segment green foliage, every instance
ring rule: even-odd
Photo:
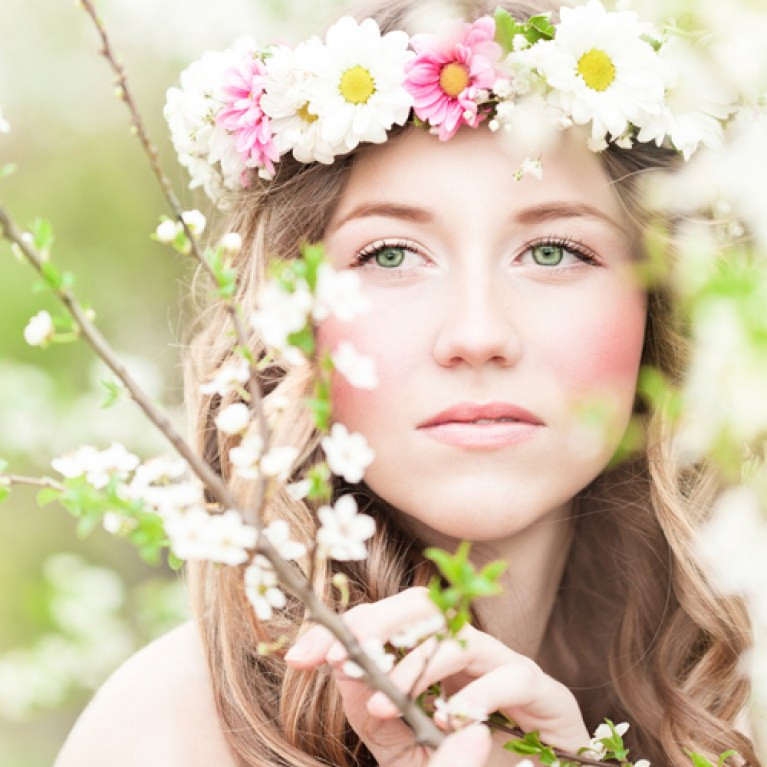
[[[715,767],[715,766],[707,757],[695,752],[687,752],[690,758],[694,767]],[[722,767],[724,766],[728,758],[739,755],[736,750],[729,750],[724,752],[719,756],[716,767]]]
[[[10,493],[10,488],[6,485],[0,484],[0,503],[4,502],[9,497]]]
[[[113,406],[122,398],[126,391],[124,386],[116,380],[103,379],[98,382],[106,391],[106,394],[100,403],[100,407],[105,409]]]
[[[221,247],[214,249],[206,249],[204,257],[212,270],[218,287],[218,296],[225,300],[232,298],[236,291],[237,279],[237,274],[236,270],[232,268],[232,260],[230,256],[225,256],[225,250]],[[186,237],[182,230],[180,236]]]
[[[322,462],[311,467],[306,475],[310,483],[309,489],[307,495],[308,500],[326,502],[330,500],[332,496],[332,489],[330,481],[330,470],[326,463]]]
[[[541,742],[539,731],[534,731],[525,734],[523,738],[511,740],[504,744],[505,749],[520,755],[530,757],[534,757],[541,763],[545,765],[552,765],[556,763],[562,767],[577,767],[578,762],[568,761],[560,761],[553,749]]]
[[[494,14],[496,26],[495,40],[502,48],[506,55],[514,50],[514,41],[517,36],[524,37],[530,45],[534,44],[540,40],[546,40],[553,39],[556,30],[549,20],[549,14],[541,14],[530,17],[526,23],[517,22],[505,9],[498,7]]]
[[[506,568],[506,563],[500,560],[491,562],[478,572],[468,559],[470,544],[464,540],[453,555],[439,548],[429,548],[423,554],[434,562],[448,586],[443,588],[440,577],[435,576],[429,584],[429,596],[444,615],[450,636],[455,636],[465,624],[469,622],[471,605],[476,598],[498,594],[502,590],[497,580]]]
[[[16,172],[17,168],[16,164],[12,163],[8,163],[0,167],[0,179],[6,178]]]

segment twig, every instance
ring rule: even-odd
[[[53,489],[62,491],[66,489],[63,485],[48,477],[33,477],[10,474],[0,474],[0,486],[5,486],[17,484],[22,485],[34,486]]]
[[[341,618],[317,598],[310,584],[286,561],[280,556],[265,536],[260,535],[253,554],[262,554],[269,560],[283,585],[300,599],[307,607],[312,620],[328,628],[346,648],[350,658],[364,669],[373,685],[385,693],[398,707],[413,730],[417,743],[437,747],[444,737],[427,716],[405,693],[401,692],[364,652]],[[70,288],[60,287],[54,291],[78,325],[84,339],[122,382],[142,411],[167,438],[205,485],[215,500],[224,508],[237,508],[237,504],[223,481],[204,460],[200,458],[176,431],[166,416],[158,410],[131,377],[123,365],[115,356],[106,340],[91,322]],[[23,237],[0,201],[0,224],[4,238],[16,245],[33,267],[42,274],[42,257]]]
[[[151,140],[132,93],[124,66],[119,61],[113,49],[104,24],[95,9],[91,0],[80,0],[82,7],[93,23],[101,40],[101,53],[107,61],[114,73],[120,100],[124,101],[129,111],[132,125],[169,206],[178,222],[182,225],[191,247],[192,254],[209,277],[214,285],[217,285],[216,276],[211,266],[201,252],[197,241],[183,217],[182,207],[159,161],[158,150]],[[256,417],[261,438],[263,442],[264,450],[268,450],[269,432],[261,404],[262,392],[255,365],[249,361],[249,372],[248,389],[251,399],[250,406]],[[249,522],[260,528],[261,512],[266,493],[263,480],[259,480],[255,502],[252,509],[245,509],[244,514]],[[238,345],[243,348],[247,348],[246,332],[236,307],[231,301],[225,299],[224,303],[235,330]]]

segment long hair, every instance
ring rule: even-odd
[[[574,498],[576,534],[547,629],[541,666],[573,691],[590,730],[606,718],[633,724],[625,739],[635,758],[646,757],[656,765],[689,766],[686,750],[694,750],[715,757],[725,749],[736,748],[748,764],[759,765],[750,742],[732,724],[747,699],[749,684],[739,671],[739,657],[750,645],[750,628],[743,602],[715,594],[691,552],[692,530],[707,514],[720,487],[715,469],[705,463],[681,467],[671,451],[672,424],[663,409],[654,410],[637,398],[635,410],[646,422],[646,444],[634,457],[604,472]],[[258,622],[245,596],[241,569],[202,563],[189,564],[189,580],[222,727],[232,749],[243,765],[374,765],[374,760],[344,719],[340,698],[326,668],[308,674],[286,666],[279,653],[258,654],[258,642],[295,639],[306,617],[302,604],[294,599],[269,623]],[[236,264],[240,277],[236,299],[248,313],[264,277],[267,259],[294,259],[301,242],[321,240],[355,161],[356,151],[329,165],[302,165],[285,156],[273,182],[257,182],[238,199],[229,228],[242,234],[244,245]],[[367,561],[356,563],[326,562],[313,571],[315,589],[331,607],[342,609],[330,580],[337,571],[348,576],[351,605],[380,599],[429,581],[433,566],[422,558],[417,542],[400,528],[395,510],[363,486],[353,488],[361,507],[374,515],[378,524]],[[185,361],[185,386],[191,430],[200,453],[218,471],[244,506],[254,499],[254,484],[233,476],[227,458],[233,439],[215,429],[214,418],[232,399],[199,394],[199,386],[232,358],[235,346],[225,309],[219,303],[200,310]],[[321,458],[319,436],[303,403],[312,385],[305,371],[273,363],[260,372],[265,407],[287,400],[287,411],[278,423],[275,443],[299,446],[295,477]],[[658,285],[650,289],[642,363],[660,369],[671,381],[680,382],[689,351],[670,292]],[[668,153],[646,146],[603,152],[603,163],[627,211],[644,226],[634,181],[639,175],[669,164]],[[265,522],[279,518],[289,522],[295,538],[311,545],[318,526],[311,507],[280,492],[268,504]],[[376,17],[383,31],[406,26],[418,0],[401,0],[363,7],[357,15]],[[544,9],[542,4],[506,3],[509,12],[521,19]],[[492,11],[481,2],[458,3],[468,20]],[[247,341],[256,357],[265,358],[264,345],[254,333]]]

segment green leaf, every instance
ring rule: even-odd
[[[535,15],[530,18],[528,22],[529,26],[533,32],[535,39],[531,39],[531,32],[528,33],[528,39],[532,44],[541,39],[553,39],[556,31],[554,25],[551,24],[548,12],[543,14]]]
[[[495,11],[495,40],[502,48],[505,54],[512,52],[514,38],[519,34],[525,34],[526,30],[524,26],[518,23],[505,9],[498,7]]]
[[[39,217],[34,219],[31,228],[31,232],[33,236],[35,248],[42,254],[46,253],[50,248],[53,243],[53,230],[50,221]]]
[[[54,290],[57,291],[62,287],[62,278],[57,268],[50,261],[44,261],[41,265],[41,270],[43,279],[48,286]]]
[[[733,756],[739,756],[739,752],[733,749],[726,751],[721,754],[718,760],[718,767],[722,767],[727,759]]]
[[[0,179],[7,177],[11,175],[16,172],[17,168],[16,164],[9,163],[0,167]]]
[[[121,398],[125,392],[124,386],[120,383],[116,381],[107,379],[99,380],[100,385],[106,390],[106,394],[100,403],[100,407],[105,409],[114,406]]]
[[[40,490],[36,495],[36,501],[39,507],[44,507],[55,501],[58,501],[63,492],[54,488],[46,487]]]
[[[176,556],[169,548],[167,556],[167,562],[170,569],[174,571],[179,571],[183,567],[184,561]]]
[[[0,485],[0,503],[4,502],[8,498],[10,494],[10,488],[5,485]]]
[[[307,326],[300,331],[289,335],[287,340],[289,344],[296,347],[302,351],[308,356],[312,355],[314,353],[315,347],[314,335],[311,326]]]
[[[689,754],[689,755],[694,767],[713,767],[713,764],[704,756],[697,753],[693,752]]]

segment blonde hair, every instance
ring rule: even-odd
[[[642,453],[605,472],[575,497],[576,534],[547,630],[541,666],[573,690],[590,729],[607,717],[633,724],[625,739],[635,757],[674,767],[691,764],[685,750],[695,750],[713,757],[726,749],[737,748],[747,764],[759,765],[749,740],[732,728],[750,687],[738,671],[739,658],[750,645],[750,625],[741,600],[717,596],[689,550],[693,529],[707,514],[719,489],[716,470],[707,464],[681,468],[671,453],[671,425],[662,409],[652,412],[638,400],[634,408],[646,421],[647,438]],[[241,569],[196,563],[189,566],[189,581],[206,651],[219,717],[232,748],[244,765],[371,765],[375,762],[345,720],[339,696],[326,670],[306,674],[287,667],[279,653],[259,654],[257,644],[283,636],[292,642],[305,620],[303,606],[294,598],[272,622],[260,623],[245,599]],[[321,240],[356,157],[355,152],[330,166],[302,165],[285,157],[271,183],[258,182],[238,201],[231,226],[246,243],[236,263],[240,276],[236,300],[250,312],[268,259],[293,259],[301,242]],[[377,600],[428,581],[433,571],[416,544],[398,525],[396,511],[364,486],[352,488],[361,505],[376,517],[378,528],[365,563],[325,563],[313,573],[315,589],[328,604],[342,610],[330,578],[337,571],[348,575],[352,604]],[[214,417],[230,400],[199,394],[199,385],[232,357],[234,344],[225,310],[217,303],[200,312],[185,367],[185,386],[192,430],[200,453],[220,473],[244,506],[255,500],[254,484],[233,477],[226,459],[233,439],[215,429]],[[305,372],[274,363],[260,375],[267,408],[285,397],[288,409],[278,423],[274,443],[300,446],[295,477],[321,458],[318,435],[302,402],[311,384]],[[666,289],[651,289],[643,363],[661,369],[672,381],[679,381],[687,356],[687,345]],[[662,151],[635,148],[629,152],[606,151],[604,163],[628,212],[639,216],[633,181],[637,174],[669,163]],[[287,519],[296,538],[308,544],[314,540],[317,524],[311,507],[281,492],[269,502],[265,519]],[[377,17],[382,29],[406,28],[405,18],[417,0],[404,0],[363,9],[358,15]],[[521,19],[542,8],[515,3],[506,7]],[[493,9],[464,2],[466,18],[474,18]],[[259,337],[247,339],[257,359],[265,355]]]

